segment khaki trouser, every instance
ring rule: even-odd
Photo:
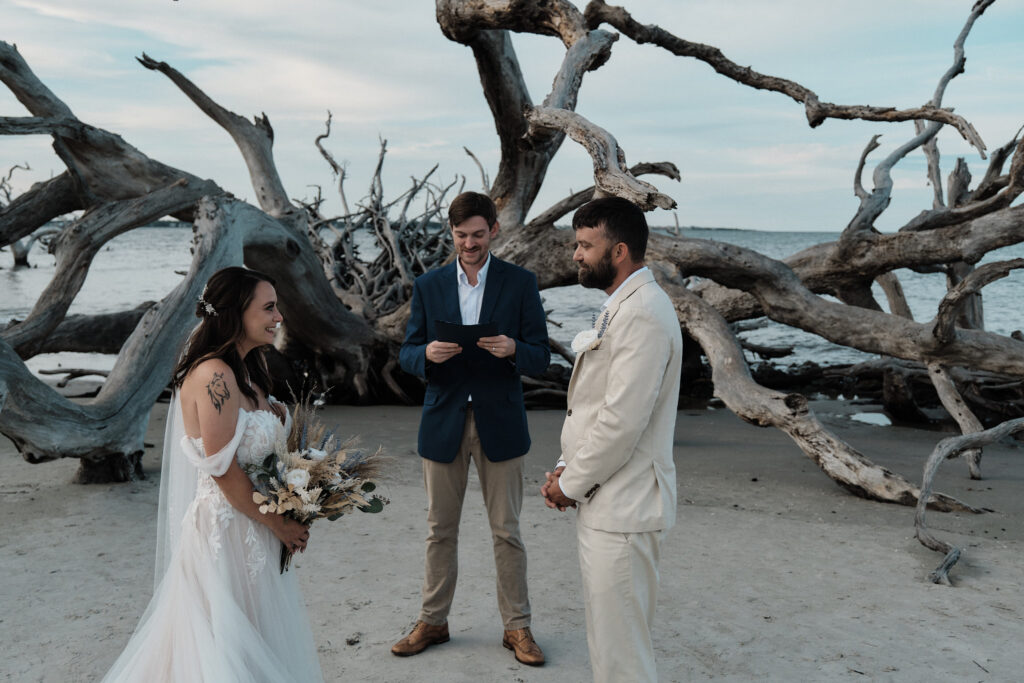
[[[482,450],[471,407],[467,407],[465,427],[460,448],[453,462],[444,464],[423,458],[423,475],[429,506],[422,608],[419,620],[436,626],[446,622],[455,591],[458,569],[457,552],[459,525],[471,459],[476,465],[492,535],[497,578],[498,605],[505,629],[510,630],[530,626],[530,609],[527,586],[527,557],[520,533],[519,519],[523,498],[523,456],[496,463],[489,461]]]
[[[656,683],[657,679],[652,637],[652,630],[659,576],[658,567],[664,531],[624,533],[601,531],[576,523],[582,577],[588,646],[594,683]]]

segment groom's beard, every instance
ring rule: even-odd
[[[578,265],[578,280],[581,285],[587,288],[593,288],[604,290],[611,286],[615,279],[616,273],[611,260],[611,251],[609,248],[595,266],[592,267],[582,262]]]

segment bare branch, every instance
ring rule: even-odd
[[[64,117],[59,119],[39,117],[0,117],[0,135],[33,135],[37,134],[58,135],[64,137],[78,137],[83,135],[86,125],[76,119]]]
[[[1024,137],[1016,145],[1005,187],[995,194],[981,200],[982,193],[975,192],[975,196],[979,196],[979,200],[968,202],[965,206],[953,207],[953,200],[949,202],[951,208],[946,208],[922,213],[900,228],[900,231],[924,231],[962,223],[984,216],[1008,207],[1024,190]],[[984,180],[980,188],[994,188],[998,181],[992,181],[986,185]]]
[[[1008,185],[1010,180],[1008,176],[1002,175],[1002,169],[1006,161],[1014,151],[1018,149],[1017,143],[1023,128],[1018,130],[1013,139],[1009,142],[995,150],[992,154],[985,174],[972,194],[970,199],[977,201],[986,199]]]
[[[154,60],[144,53],[137,61],[147,69],[159,71],[165,75],[206,114],[231,135],[245,160],[259,205],[269,214],[278,218],[296,209],[288,199],[274,162],[272,153],[273,131],[268,118],[264,114],[255,118],[253,123],[216,103],[191,81],[166,63]]]
[[[330,166],[332,171],[338,177],[337,189],[342,204],[343,212],[346,215],[350,213],[343,186],[346,175],[346,170],[344,166],[336,162],[332,154],[323,147],[322,141],[330,136],[331,130],[332,114],[328,109],[328,114],[325,124],[325,132],[316,137],[314,143],[321,154]]]
[[[811,127],[816,127],[829,118],[893,122],[923,119],[954,126],[964,138],[984,156],[985,145],[971,124],[950,110],[930,105],[910,109],[898,110],[894,108],[856,105],[840,105],[820,101],[814,92],[796,82],[759,73],[747,67],[741,67],[725,57],[718,48],[684,40],[655,25],[644,25],[634,20],[626,10],[620,7],[607,5],[603,0],[591,0],[584,13],[589,27],[595,28],[607,22],[639,44],[652,43],[678,56],[696,58],[706,63],[719,73],[737,82],[754,88],[779,92],[805,105],[806,116]],[[980,9],[976,6],[971,15],[970,24],[992,0],[987,0]]]
[[[947,189],[948,203],[950,207],[962,206],[969,195],[969,188],[971,176],[966,163],[962,157],[958,158],[953,171],[951,171],[947,180]]]
[[[133,199],[111,202],[92,209],[65,230],[55,243],[54,250],[57,261],[56,272],[25,320],[4,330],[0,335],[23,358],[34,356],[45,339],[60,323],[84,282],[93,258],[108,241],[125,232],[192,205],[205,194],[216,194],[220,188],[210,181],[191,182],[183,179],[165,188]]]
[[[839,239],[838,251],[841,257],[845,256],[858,240],[869,239],[874,232],[874,222],[884,211],[889,206],[893,184],[891,170],[901,159],[911,152],[935,137],[941,129],[941,124],[931,123],[912,139],[895,150],[876,166],[873,175],[874,190],[863,198],[856,213],[844,230]]]
[[[482,186],[484,194],[489,192],[490,184],[487,172],[483,165],[473,152],[469,148],[464,146],[463,148],[466,153],[475,163],[481,175]]]
[[[84,208],[84,204],[78,195],[76,185],[69,172],[66,171],[44,182],[35,184],[27,191],[15,198],[6,207],[0,208],[0,246],[6,246],[26,236],[56,217]]]
[[[910,152],[924,145],[929,169],[929,176],[933,184],[935,195],[933,211],[941,211],[942,200],[937,146],[934,139],[945,122],[933,118],[931,123],[926,126],[921,120],[915,120],[916,136],[894,151],[877,166],[873,175],[874,189],[870,195],[862,198],[860,207],[840,237],[838,251],[839,258],[844,258],[855,248],[857,242],[869,238],[874,229],[874,222],[889,205],[893,183],[891,175],[892,168]],[[947,85],[956,75],[963,73],[965,60],[963,45],[975,21],[994,0],[979,0],[973,7],[966,23],[954,44],[954,63],[941,77],[929,106],[935,108],[940,106]],[[976,139],[978,144],[974,143],[981,156],[985,157],[983,144],[970,124],[963,121],[975,138],[964,135],[967,140]],[[962,191],[951,187],[947,204],[953,208]]]
[[[887,298],[889,306],[890,313],[908,319],[914,319],[898,278],[892,271],[878,276],[875,280],[880,286]]]
[[[954,43],[954,59],[953,63],[940,80],[930,103],[936,107],[940,106],[947,86],[952,79],[958,75],[964,73],[964,68],[966,61],[964,47],[967,38],[976,21],[995,0],[977,0],[973,6],[965,24]],[[984,151],[983,147],[978,150]]]
[[[686,274],[711,278],[724,287],[745,290],[755,297],[764,313],[774,320],[814,333],[832,342],[867,352],[924,362],[937,361],[947,365],[969,366],[973,369],[1024,375],[1024,343],[1005,337],[977,330],[959,330],[952,341],[945,343],[934,335],[934,323],[918,323],[875,310],[848,306],[816,296],[810,292],[793,272],[783,264],[751,250],[723,243],[687,238],[665,238],[657,246],[662,258],[676,264]]]
[[[942,510],[967,509],[962,503],[948,496],[928,493],[922,497],[917,488],[903,477],[873,463],[851,446],[832,433],[818,420],[802,395],[777,392],[758,385],[751,377],[742,349],[724,319],[711,307],[684,287],[667,282],[663,273],[659,281],[673,299],[681,323],[689,335],[698,341],[712,365],[715,393],[732,411],[747,422],[761,427],[774,426],[789,435],[800,449],[841,486],[862,497],[911,506],[922,499]]]
[[[943,439],[935,447],[926,462],[922,477],[921,492],[923,500],[931,492],[935,475],[942,462],[954,456],[965,449],[978,448],[994,443],[1010,435],[1024,430],[1024,418],[1007,421],[993,428],[984,431]],[[926,507],[919,501],[915,513],[915,535],[924,546],[930,549],[948,554],[938,569],[930,574],[929,579],[935,583],[948,583],[948,572],[960,557],[964,550],[934,536],[928,529],[925,522]]]
[[[658,207],[667,209],[676,207],[675,201],[659,192],[653,185],[636,179],[625,168],[624,154],[611,134],[574,112],[537,106],[525,114],[531,130],[538,127],[558,129],[566,133],[585,148],[592,158],[594,166],[595,184],[599,193],[627,198],[646,211]]]
[[[543,102],[543,106],[563,109],[574,110],[582,81],[585,72],[596,70],[610,58],[612,46],[619,36],[602,30],[595,30],[589,32],[567,49],[562,63],[553,81],[551,91]]]
[[[944,407],[957,423],[963,434],[973,433],[983,431],[983,425],[966,404],[946,368],[937,363],[928,363],[929,376]],[[962,454],[967,461],[971,479],[981,479],[980,462],[982,452],[980,448],[965,449]]]
[[[583,16],[575,6],[566,0],[549,0],[544,3],[531,0],[439,0],[436,4],[436,16],[445,36],[456,42],[467,44],[481,31],[503,29],[520,32],[559,37],[568,49],[587,34],[587,29]]]
[[[594,198],[595,186],[590,186],[565,198],[543,212],[530,221],[530,226],[550,225]],[[659,174],[678,181],[682,178],[677,166],[670,162],[641,162],[629,168],[629,174],[635,177],[648,174]]]
[[[561,0],[539,3],[522,0],[438,0],[436,7],[437,20],[447,38],[472,47],[486,99],[491,110],[501,145],[501,157],[490,195],[497,205],[499,221],[507,227],[522,225],[539,190],[549,164],[564,140],[564,135],[558,128],[528,128],[522,113],[533,107],[508,31],[529,32],[560,37],[568,49],[543,105],[568,110],[574,109],[584,73],[599,67],[607,60],[617,35],[601,30],[588,30],[581,14],[571,3]]]
[[[948,344],[954,341],[957,335],[955,326],[960,307],[966,298],[978,292],[985,286],[992,282],[1007,276],[1011,270],[1024,268],[1024,259],[1015,259],[1011,260],[991,263],[979,267],[968,275],[957,285],[948,292],[938,306],[938,312],[934,321],[933,334],[940,344]]]
[[[0,79],[23,105],[29,111],[34,115],[46,119],[75,119],[74,115],[69,107],[52,93],[31,70],[13,44],[0,41]]]
[[[941,209],[945,207],[941,179],[941,172],[940,155],[936,139],[932,137],[921,146],[927,161],[927,175],[933,190],[933,209]],[[924,133],[925,127],[924,121],[916,120],[914,123],[916,134]]]
[[[881,145],[877,141],[882,135],[874,135],[866,146],[861,155],[854,177],[854,194],[864,202],[868,199],[869,195],[864,188],[861,179],[867,156]]]

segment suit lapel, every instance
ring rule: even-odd
[[[602,314],[596,317],[593,328],[603,335],[607,330],[612,320],[623,302],[633,294],[642,286],[654,282],[654,275],[649,271],[645,271],[638,274],[628,283],[624,289],[618,292]],[[567,399],[571,405],[575,385],[581,365],[585,362],[587,352],[583,351],[576,356],[567,392]]]
[[[618,292],[613,300],[608,305],[606,310],[607,318],[606,324],[601,322],[602,316],[598,316],[598,321],[595,325],[595,329],[600,330],[602,323],[606,330],[617,313],[623,302],[631,296],[642,286],[655,281],[653,274],[648,270],[639,273],[628,283],[624,289]]]
[[[492,320],[495,307],[502,287],[505,279],[501,274],[506,264],[492,254],[489,257],[491,261],[488,267],[480,313],[479,322],[482,324]]]
[[[584,361],[585,351],[577,355],[573,365],[573,369],[571,374],[570,381],[567,388],[567,402],[569,406],[571,406],[576,382],[579,375],[579,369]]]
[[[441,273],[442,306],[445,316],[445,322],[449,322],[458,324],[462,324],[462,319],[460,306],[456,265],[454,261],[443,267]]]

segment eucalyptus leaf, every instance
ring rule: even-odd
[[[361,506],[358,508],[361,512],[368,513],[378,513],[384,510],[384,502],[379,498],[374,498],[365,506]]]

